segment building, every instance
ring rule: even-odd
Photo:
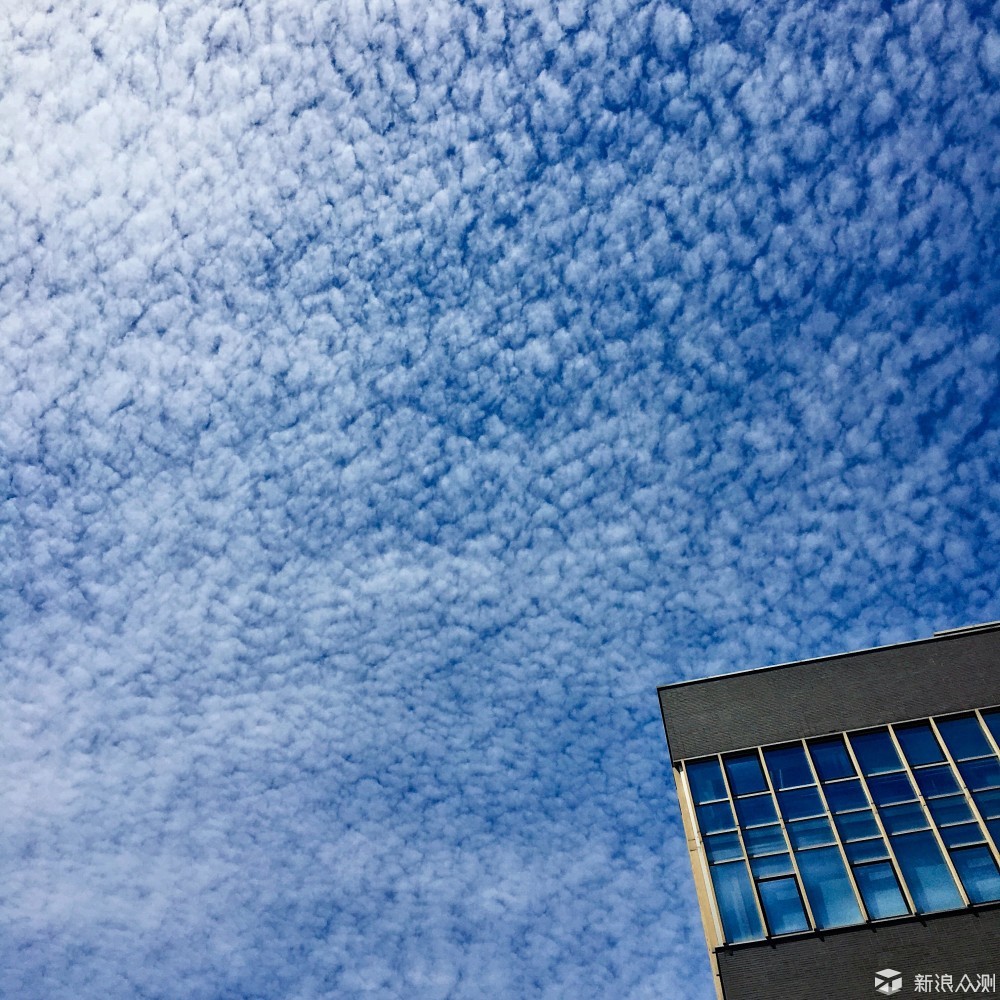
[[[852,1000],[872,996],[931,996],[951,993],[1000,996],[1000,624],[996,623],[939,633],[929,639],[664,686],[658,693],[718,996],[724,1000]]]

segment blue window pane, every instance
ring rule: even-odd
[[[705,837],[704,841],[706,853],[710,862],[715,863],[729,861],[742,857],[743,851],[737,833],[723,833]]]
[[[689,763],[686,768],[687,776],[695,803],[702,803],[726,798],[727,794],[722,775],[721,769],[717,760],[712,759],[695,763]]]
[[[795,854],[808,900],[819,928],[830,928],[860,923],[863,919],[847,875],[846,867],[838,850],[832,847],[826,847]]]
[[[794,871],[789,854],[781,854],[751,859],[751,870],[756,878],[767,878],[776,876],[793,874]]]
[[[945,742],[953,757],[957,760],[986,755],[993,752],[975,717],[966,716],[962,717],[936,720],[939,729]]]
[[[1000,817],[1000,789],[993,789],[995,790],[981,791],[974,794],[974,798],[980,810],[985,818],[990,819]]]
[[[978,824],[975,822],[942,828],[940,832],[945,845],[949,848],[961,847],[984,842],[984,836]]]
[[[962,849],[952,852],[952,860],[972,903],[979,903],[1000,900],[1000,874],[989,849],[985,846]]]
[[[910,764],[914,766],[940,762],[946,760],[933,731],[928,723],[918,723],[916,724],[895,728],[897,737]]]
[[[973,761],[961,762],[957,765],[969,790],[975,791],[1000,786],[1000,762],[995,758],[987,758]]]
[[[973,820],[973,814],[962,794],[928,801],[928,807],[935,821],[938,826],[969,821]]]
[[[867,808],[869,804],[859,780],[851,780],[824,785],[823,790],[832,811],[838,812],[856,809]]]
[[[752,752],[724,758],[724,762],[731,789],[735,795],[751,794],[768,790],[757,753]]]
[[[789,837],[793,848],[797,850],[805,848],[822,846],[836,842],[829,820],[824,817],[802,820],[788,824]]]
[[[918,912],[932,912],[961,907],[963,903],[935,839],[929,831],[899,835],[891,838],[893,847],[902,874]]]
[[[902,765],[888,732],[883,729],[850,736],[852,746],[857,756],[863,772],[867,775],[875,775],[900,770]]]
[[[1000,819],[988,821],[986,825],[995,844],[1000,848]]]
[[[1000,745],[1000,710],[994,710],[981,713],[985,722],[995,741]]]
[[[809,743],[809,747],[815,767],[820,778],[824,782],[841,778],[851,777],[856,773],[841,737],[837,737],[833,739],[813,741]]]
[[[735,829],[736,825],[732,810],[728,802],[718,802],[713,804],[698,806],[697,811],[699,826],[703,834],[715,833],[725,830]]]
[[[857,842],[845,845],[845,851],[851,863],[859,863],[888,858],[890,855],[883,839],[880,837],[876,839]]]
[[[916,799],[916,794],[909,779],[905,773],[897,773],[870,778],[868,782],[872,798],[878,806],[885,806]]]
[[[835,821],[842,838],[846,841],[858,840],[881,836],[881,832],[870,809],[858,812],[839,814],[835,816]]]
[[[788,850],[780,825],[765,827],[760,827],[744,831],[744,839],[748,853],[752,856],[758,856],[775,853],[784,852]]]
[[[914,802],[890,807],[880,810],[882,820],[887,832],[891,834],[908,832],[916,830],[927,829],[929,824],[925,814],[919,803]]]
[[[782,815],[788,820],[823,814],[825,810],[816,786],[778,793],[779,805]]]
[[[763,938],[764,933],[758,910],[755,904],[749,875],[745,863],[740,862],[714,866],[710,870],[726,939],[730,944]]]
[[[882,919],[906,914],[908,909],[891,864],[886,862],[858,866],[854,870],[855,879],[871,919]]]
[[[807,762],[803,748],[799,744],[775,749],[766,750],[764,754],[772,781],[776,789],[782,789],[814,783],[814,779]]]
[[[757,884],[770,933],[774,935],[806,930],[808,926],[799,891],[794,878],[783,878]]]
[[[918,785],[924,796],[928,797],[953,794],[960,791],[958,783],[949,764],[915,770],[914,775]]]
[[[741,824],[745,827],[757,826],[777,822],[778,818],[772,796],[768,793],[766,794],[736,799],[736,809]]]

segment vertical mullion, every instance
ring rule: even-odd
[[[934,719],[928,720],[937,738],[962,792],[967,802],[971,807],[974,815],[983,835],[984,840],[994,858],[995,862],[1000,866],[1000,851],[993,841],[978,803],[965,781],[949,748],[943,739]],[[995,749],[996,744],[977,710],[974,715],[982,730],[986,734],[989,745]],[[964,898],[965,894],[963,886],[962,893]]]
[[[935,821],[931,814],[908,761],[892,725],[886,726],[905,771],[916,793],[918,802],[927,820],[930,829],[939,846],[954,882],[965,905],[969,906],[970,902],[961,879],[952,861],[949,849],[945,844]],[[969,795],[947,747],[931,718],[930,721],[928,720],[968,799]]]
[[[770,776],[762,750],[758,747],[757,751],[766,783],[777,813],[779,825],[785,842],[809,925],[813,929],[819,929],[814,917],[797,862],[796,853],[792,848],[786,826],[786,822],[781,812],[779,801]]]
[[[807,742],[803,738],[802,743],[808,766],[814,779],[835,837],[835,841],[848,874],[849,880],[861,913],[867,920],[871,920],[861,894],[855,881],[853,868],[847,856],[843,842],[833,817],[822,783],[812,760]]]
[[[887,849],[897,879],[911,914],[919,913],[905,880],[902,876],[901,869],[897,860],[893,843],[886,831],[877,808],[867,784],[867,777],[864,773],[857,758],[847,731],[843,735],[848,754],[855,768],[860,785]]]
[[[700,867],[699,872],[703,881],[716,936],[716,947],[725,945],[725,936],[719,911],[703,838],[687,776],[687,766],[686,761],[680,773],[679,785],[681,792],[682,808],[687,810],[687,821],[696,839],[696,853]]]
[[[742,826],[735,805],[735,796],[729,781],[723,757],[720,753],[718,757],[723,780],[729,799],[733,814],[737,832],[751,884],[753,896],[766,937],[771,938],[771,934],[753,872],[743,836]],[[758,758],[763,766],[759,748],[756,748]]]

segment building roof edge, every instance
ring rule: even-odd
[[[825,655],[794,661],[788,661],[764,666],[731,671],[721,674],[687,679],[657,686],[658,692],[684,686],[721,680],[734,676],[793,667],[808,664],[856,656],[874,652],[949,640],[972,634],[1000,630],[1000,620],[986,623],[963,626],[951,629],[936,631],[929,637]]]

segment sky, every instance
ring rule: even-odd
[[[712,987],[655,694],[657,684],[931,635],[934,630],[1000,618],[996,554],[1000,536],[1000,5],[959,0],[748,2],[282,2],[23,0],[0,15],[0,173],[0,731],[0,994],[25,1000],[407,998],[712,998]]]

